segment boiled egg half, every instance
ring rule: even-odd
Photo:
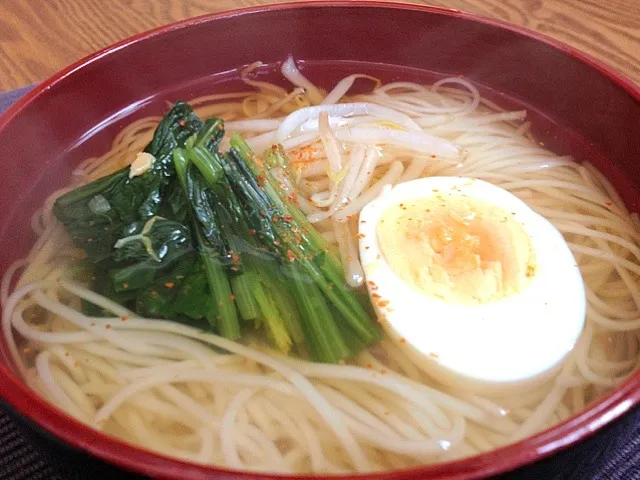
[[[481,180],[459,177],[429,177],[389,187],[363,209],[359,218],[359,248],[368,291],[384,329],[399,347],[408,353],[419,367],[429,371],[442,381],[459,385],[471,382],[481,386],[512,384],[543,377],[554,370],[575,346],[585,322],[586,301],[583,281],[575,259],[561,233],[547,220],[506,190]]]

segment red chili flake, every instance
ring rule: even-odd
[[[373,368],[372,364],[368,363],[366,365],[367,370],[368,369],[373,369]]]
[[[106,324],[105,328],[108,330],[111,329],[111,325],[110,324]]]
[[[288,214],[283,215],[283,221],[290,223],[293,219],[292,215]]]
[[[607,208],[608,207],[612,206],[612,202],[608,201],[606,203]]]
[[[229,297],[230,301],[234,302],[233,301],[235,300],[235,296],[234,294],[230,294]]]
[[[27,353],[31,352],[31,348],[30,347],[27,347],[23,348],[23,353],[27,354]]]
[[[359,239],[362,239],[366,237],[366,235],[362,233],[359,233],[355,236]]]
[[[388,305],[389,303],[389,301],[387,300],[382,300],[377,303],[377,305],[380,307],[384,307]]]
[[[120,318],[121,321],[124,322],[128,320],[128,317],[126,315],[122,315]]]
[[[381,298],[381,295],[376,293],[372,293],[374,294],[371,294],[371,297],[375,300],[377,300]]]
[[[175,283],[171,281],[167,281],[169,282],[165,282],[164,285],[165,287],[170,289],[174,287],[175,285]]]
[[[266,179],[264,174],[259,174],[257,177],[258,186],[262,187],[265,183]]]
[[[288,198],[289,201],[295,204],[299,203],[298,202],[297,193],[294,192],[294,193],[289,194],[287,198]]]
[[[180,120],[179,123],[179,125],[182,127],[186,126],[186,122],[187,124],[186,120],[182,119],[184,120]]]
[[[436,158],[436,155],[434,154],[429,155],[432,157],[430,158]]]
[[[399,340],[401,344],[405,344],[406,343],[406,339],[403,337],[401,338],[399,339],[401,340]]]
[[[294,252],[290,249],[288,249],[286,253],[289,261],[292,262],[296,261],[295,260],[295,256]]]
[[[254,236],[256,235],[256,231],[254,229],[250,229],[248,233],[249,233],[250,236]]]

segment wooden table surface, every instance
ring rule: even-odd
[[[0,0],[0,92],[42,81],[67,65],[101,48],[132,35],[158,26],[197,15],[251,5],[284,2],[277,0]],[[417,3],[425,3],[463,10],[525,26],[556,38],[589,53],[612,66],[640,84],[640,0],[413,0]]]

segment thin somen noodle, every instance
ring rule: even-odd
[[[637,214],[630,214],[614,187],[594,166],[551,153],[529,136],[525,111],[506,112],[483,98],[473,84],[459,77],[444,79],[430,86],[407,82],[382,83],[364,73],[347,76],[327,94],[305,78],[290,58],[282,71],[295,88],[287,89],[251,78],[259,62],[242,71],[247,91],[196,98],[191,103],[200,117],[222,116],[228,130],[241,132],[256,152],[282,142],[290,162],[280,177],[283,189],[299,196],[298,207],[338,251],[350,286],[359,287],[365,280],[357,246],[358,214],[388,186],[428,176],[466,176],[488,181],[514,194],[553,223],[565,238],[582,272],[587,297],[587,322],[576,346],[552,377],[522,390],[473,391],[463,385],[443,384],[421,369],[389,337],[367,348],[345,364],[322,364],[273,352],[259,337],[236,342],[175,321],[143,318],[73,279],[73,263],[84,254],[74,247],[52,212],[53,202],[63,193],[129,165],[151,139],[159,116],[134,121],[117,135],[108,153],[83,161],[74,171],[70,186],[53,194],[33,216],[32,227],[38,238],[28,257],[11,264],[1,283],[3,333],[14,360],[25,381],[47,400],[85,424],[156,452],[200,463],[252,471],[290,473],[339,473],[389,470],[469,456],[513,442],[565,420],[621,383],[640,366],[640,232]],[[370,93],[347,96],[355,81],[374,86]],[[85,302],[102,308],[102,317],[83,314]]]

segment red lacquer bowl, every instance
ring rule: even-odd
[[[573,154],[597,164],[618,188],[630,208],[637,211],[640,187],[640,89],[626,78],[572,48],[529,31],[460,12],[422,6],[353,1],[265,6],[196,18],[142,34],[108,48],[73,65],[31,91],[0,118],[0,157],[2,164],[0,199],[0,272],[27,252],[33,240],[29,227],[29,217],[46,195],[67,182],[72,168],[83,158],[104,151],[120,128],[138,116],[161,113],[168,100],[189,99],[205,92],[230,90],[239,86],[232,69],[257,60],[276,63],[290,54],[305,60],[304,71],[326,88],[344,75],[360,70],[387,80],[431,81],[443,75],[463,75],[480,85],[484,94],[507,107],[523,106],[529,110],[538,138],[556,152]],[[67,445],[125,469],[161,478],[201,479],[206,478],[266,478],[260,475],[223,471],[174,460],[139,449],[85,427],[39,398],[16,377],[5,346],[0,343],[0,397],[22,417]],[[640,400],[640,375],[636,375],[610,395],[564,423],[514,445],[469,459],[367,478],[418,479],[463,479],[503,472],[536,461],[577,442],[621,416]]]

